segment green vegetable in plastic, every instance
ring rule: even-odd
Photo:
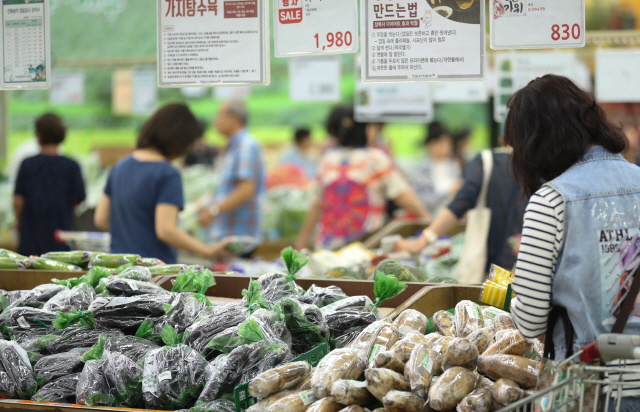
[[[401,281],[406,282],[417,282],[418,280],[410,270],[400,263],[394,260],[386,259],[377,264],[374,272],[381,272],[387,275],[393,275]]]
[[[94,256],[93,264],[97,266],[104,266],[110,268],[117,268],[121,265],[130,263],[135,265],[141,257],[140,255],[132,254],[117,254],[99,253]]]
[[[77,266],[61,262],[55,260],[38,257],[32,257],[31,260],[31,268],[38,270],[45,270],[68,271],[81,271],[82,269]]]
[[[0,313],[4,311],[10,304],[9,300],[8,299],[4,294],[0,294]]]
[[[154,334],[154,330],[155,324],[152,320],[146,318],[141,324],[135,334],[135,336],[141,338],[153,341],[154,342],[160,344],[162,343],[160,337]]]
[[[251,313],[255,310],[261,308],[270,309],[269,305],[264,296],[264,293],[260,292],[260,283],[254,280],[250,280],[250,283],[248,289],[243,289],[241,293],[246,298],[249,312]]]
[[[177,274],[182,272],[187,269],[187,266],[183,264],[164,264],[166,265],[153,266],[148,268],[152,274]]]
[[[106,268],[102,267],[93,267],[91,270],[79,278],[72,278],[64,280],[52,279],[52,282],[61,285],[67,286],[68,288],[72,288],[79,285],[79,284],[86,283],[95,288],[97,287],[100,282],[100,279],[109,277],[111,275],[110,271]]]
[[[235,348],[243,345],[257,342],[264,339],[264,335],[255,319],[248,319],[240,324],[238,327],[238,336],[220,336],[212,339],[206,347],[224,353],[230,353]]]
[[[90,261],[94,253],[87,251],[70,251],[68,252],[50,252],[42,255],[41,257],[44,258],[58,261],[64,263],[82,267],[86,267],[86,266]]]
[[[160,334],[163,343],[167,346],[176,346],[183,342],[183,333],[178,334],[173,327],[168,324],[165,324],[162,329]]]
[[[135,265],[132,263],[128,263],[117,267],[114,271],[116,275],[118,275],[122,273],[125,270],[130,267],[132,267]]]
[[[21,260],[15,259],[8,257],[0,257],[0,269],[25,269],[29,266],[25,260]]]
[[[7,249],[0,248],[0,257],[7,257],[12,259],[21,260],[26,260],[29,258],[26,256],[24,256],[17,253],[9,250]]]
[[[101,359],[104,351],[104,347],[106,340],[106,336],[100,336],[98,340],[88,351],[83,354],[82,359],[85,362],[92,360],[97,360]]]
[[[374,306],[378,306],[382,303],[391,299],[405,290],[407,285],[401,282],[393,275],[386,275],[383,273],[379,272],[375,274],[374,289],[374,296],[376,297]]]
[[[212,272],[206,269],[198,272],[188,269],[177,276],[172,288],[172,292],[189,292],[204,293],[209,288],[215,284],[215,279]]]
[[[310,258],[304,254],[295,250],[291,247],[282,250],[281,257],[287,267],[289,275],[293,278],[298,271],[307,264]]]
[[[52,326],[57,329],[64,329],[72,325],[77,324],[90,328],[95,328],[95,323],[94,316],[92,312],[85,312],[79,311],[75,314],[71,313],[57,312],[56,314],[56,318],[53,323]]]

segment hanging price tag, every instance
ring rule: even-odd
[[[595,95],[598,101],[619,103],[623,102],[636,103],[640,101],[640,73],[638,70],[640,63],[640,49],[613,49],[611,50],[596,50],[595,61],[596,61],[595,80]]]
[[[490,0],[490,24],[491,34],[490,44],[492,49],[537,48],[550,48],[583,47],[585,43],[585,0]]]
[[[158,72],[158,87],[169,87],[237,85],[266,85],[270,82],[269,63],[269,41],[268,0],[210,0],[194,1],[170,0],[157,0]]]
[[[335,56],[321,56],[323,57],[295,58],[289,60],[290,99],[293,101],[307,101],[336,102],[340,100],[340,61]]]
[[[341,53],[356,53],[358,49],[358,37],[357,0],[273,0],[274,22],[274,37],[275,57],[336,54]]]
[[[362,81],[367,82],[389,82],[443,80],[461,80],[482,79],[484,74],[485,37],[484,20],[484,0],[397,0],[392,2],[388,0],[361,0],[362,26]]]

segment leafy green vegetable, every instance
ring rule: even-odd
[[[75,314],[71,313],[57,312],[56,314],[56,318],[53,323],[52,326],[57,329],[64,329],[72,325],[77,324],[90,328],[95,328],[95,323],[94,316],[92,312],[87,312],[79,311]]]
[[[212,272],[206,269],[198,272],[189,269],[178,275],[172,288],[172,292],[188,292],[205,293],[207,289],[214,285],[215,285],[215,279]]]
[[[375,272],[380,272],[386,275],[393,275],[399,280],[405,282],[417,282],[418,280],[414,275],[414,273],[406,267],[400,263],[394,260],[389,259],[385,259],[379,263],[376,267]]]
[[[149,319],[145,319],[140,325],[135,334],[136,337],[145,339],[152,340],[153,331],[155,325],[153,321]]]
[[[162,329],[160,334],[162,340],[166,346],[175,346],[183,342],[183,334],[178,334],[174,328],[168,324],[165,324]]]
[[[270,309],[269,305],[263,294],[260,290],[260,283],[254,280],[250,280],[250,283],[248,289],[243,289],[242,294],[247,300],[248,309],[250,313],[259,308]]]
[[[238,332],[239,336],[245,339],[250,342],[256,342],[260,341],[264,339],[264,335],[257,322],[255,319],[249,319],[241,323],[238,327]]]
[[[72,278],[64,280],[52,279],[53,283],[65,286],[69,288],[72,288],[79,285],[79,284],[86,283],[95,288],[97,287],[101,279],[111,276],[111,272],[107,268],[101,267],[94,267],[88,272],[79,278]]]
[[[82,361],[86,362],[90,360],[97,360],[101,359],[104,351],[104,347],[106,340],[106,336],[101,336],[98,340],[82,357]]]
[[[376,298],[374,305],[378,306],[382,303],[391,299],[405,290],[407,286],[392,275],[386,275],[381,272],[375,274],[374,289],[374,294]]]
[[[303,267],[307,264],[310,258],[301,252],[295,251],[292,247],[288,247],[282,251],[281,255],[282,259],[287,267],[289,275],[292,277]]]

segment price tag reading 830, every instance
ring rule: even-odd
[[[273,0],[274,14],[274,31],[275,57],[282,57],[351,53],[356,53],[358,49],[358,32],[357,0]]]
[[[585,43],[585,6],[584,0],[490,0],[491,4],[490,18],[491,22],[491,49],[510,49],[519,48],[523,49],[546,48],[568,48],[583,47]]]

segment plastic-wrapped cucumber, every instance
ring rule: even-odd
[[[69,352],[56,354],[43,357],[36,362],[33,368],[36,380],[40,387],[49,382],[72,373],[81,372],[85,362],[82,359],[83,353],[79,351],[71,351]]]
[[[111,277],[101,279],[99,287],[101,289],[105,289],[113,296],[126,296],[124,297],[143,295],[162,295],[170,293],[161,287],[151,282],[134,280],[125,278],[120,278],[120,276],[113,276]]]
[[[6,398],[13,398],[30,399],[32,395],[36,392],[37,386],[31,365],[26,352],[15,342],[0,340],[0,394],[4,394]]]
[[[40,256],[43,258],[53,260],[72,265],[80,267],[86,267],[89,263],[93,257],[93,253],[88,251],[71,251],[67,252],[49,252]]]
[[[184,272],[187,268],[187,265],[181,264],[162,264],[164,265],[152,266],[147,269],[154,275],[167,274],[176,274]]]
[[[162,265],[165,263],[163,261],[157,258],[140,258],[137,263],[138,265],[146,267],[157,266]]]
[[[92,262],[94,266],[101,266],[109,268],[116,268],[122,265],[130,263],[136,265],[141,257],[135,254],[118,254],[100,253],[96,253]]]
[[[93,288],[89,284],[83,283],[71,289],[66,289],[56,295],[47,301],[43,307],[43,310],[54,312],[69,312],[86,311],[95,298],[95,293]]]
[[[116,275],[117,278],[124,279],[128,279],[140,281],[150,282],[153,278],[151,272],[147,267],[141,266],[132,266],[123,270],[120,274]]]
[[[74,373],[59,378],[50,382],[43,386],[32,396],[31,400],[38,402],[76,403],[76,389],[80,373]]]
[[[31,257],[31,266],[33,269],[40,270],[66,271],[82,271],[82,269],[78,266],[65,263],[50,259],[38,257]]]
[[[144,320],[149,319],[156,320],[165,314],[174,303],[176,297],[170,294],[165,294],[161,295],[144,295],[129,297],[102,297],[95,299],[93,303],[89,307],[88,311],[92,312],[96,323],[104,327],[129,331],[133,334]]]
[[[142,386],[146,409],[176,410],[191,406],[199,396],[212,370],[208,362],[195,350],[183,344],[179,344],[175,346],[166,346],[150,352],[145,359]]]
[[[0,257],[0,269],[27,269],[30,265],[29,261],[27,260],[15,259],[7,257]]]
[[[27,260],[30,259],[26,256],[21,255],[15,252],[11,251],[7,249],[0,248],[0,257],[7,257],[13,259],[23,260]]]

